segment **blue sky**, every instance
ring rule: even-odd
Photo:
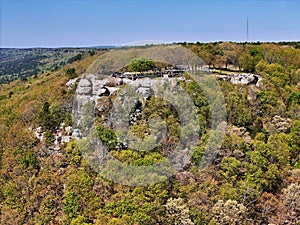
[[[300,40],[300,1],[296,0],[210,0],[206,1],[196,0],[179,1],[175,0],[62,0],[1,0],[0,41],[0,47],[43,47],[76,46],[116,45],[145,40],[159,40],[168,42],[187,41],[195,42],[230,41],[244,41],[246,34],[246,19],[249,15],[250,25],[249,41],[267,41]]]

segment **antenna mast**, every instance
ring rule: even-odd
[[[249,40],[249,18],[247,15],[247,26],[246,39],[246,44]]]

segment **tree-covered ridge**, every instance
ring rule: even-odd
[[[84,159],[79,145],[83,143],[74,140],[62,146],[61,150],[58,154],[49,149],[53,133],[61,122],[69,123],[74,91],[76,86],[69,88],[65,85],[67,81],[82,74],[95,59],[104,52],[98,51],[93,57],[87,54],[80,59],[56,71],[30,78],[26,81],[19,80],[0,86],[0,135],[1,165],[0,190],[1,224],[133,224],[295,224],[300,222],[300,160],[300,84],[299,61],[295,60],[300,51],[290,47],[269,44],[256,46],[248,44],[246,56],[254,62],[254,72],[259,74],[264,78],[258,85],[234,85],[228,82],[219,81],[226,101],[228,125],[221,149],[211,165],[203,170],[198,170],[209,135],[210,109],[206,99],[198,84],[190,79],[188,75],[179,84],[188,94],[195,104],[200,126],[199,134],[201,138],[191,157],[191,161],[188,167],[163,182],[145,187],[131,187],[118,184],[108,180],[96,173]],[[143,152],[116,148],[115,134],[106,122],[107,113],[104,109],[109,108],[113,96],[106,96],[101,103],[103,111],[97,112],[98,134],[100,139],[110,147],[110,153],[124,163],[135,166],[150,165],[161,161],[172,151],[178,142],[180,127],[176,111],[171,105],[159,98],[152,97],[146,100],[143,110],[130,128],[132,132],[144,139],[149,131],[147,120],[152,117],[160,117],[167,126],[169,135],[151,152]],[[233,54],[229,45],[212,45],[212,62],[225,69],[225,61],[218,61],[221,57],[228,58]],[[28,128],[40,126],[49,133],[44,141],[40,142]],[[204,58],[208,47],[190,44],[186,46]],[[227,66],[233,70],[239,67],[231,68],[231,59]],[[213,48],[220,48],[224,53],[220,53]],[[230,43],[234,46],[244,46]]]
[[[0,83],[6,83],[10,82],[19,78],[24,79],[31,76],[36,75],[42,72],[50,71],[54,71],[63,66],[74,61],[79,60],[88,52],[90,54],[94,54],[94,50],[86,48],[40,48],[24,49],[0,48]]]
[[[190,49],[201,57],[210,67],[236,71],[255,72],[256,70],[255,66],[262,60],[263,60],[269,64],[278,64],[282,66],[286,69],[295,69],[300,67],[300,50],[298,46],[300,42],[292,43],[282,43],[278,44],[274,43],[243,43],[221,42],[216,42],[214,43],[180,43],[184,46]]]

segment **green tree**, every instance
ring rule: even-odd
[[[251,124],[251,116],[249,108],[249,104],[247,101],[246,96],[235,92],[230,92],[226,97],[228,121],[232,124],[241,127]]]
[[[67,216],[68,220],[70,221],[74,218],[80,213],[79,211],[78,198],[74,192],[67,192],[63,200],[63,211]]]
[[[109,129],[108,129],[103,126],[98,126],[96,129],[99,136],[104,145],[109,147],[109,149],[114,149],[116,147],[117,143],[117,137],[115,133]]]
[[[241,175],[242,164],[240,161],[233,157],[226,157],[222,159],[222,164],[221,162],[220,168],[218,172],[218,176],[224,180],[224,182],[228,182],[232,183],[236,182],[239,177],[240,173]]]
[[[43,105],[43,106],[42,110],[39,115],[41,126],[46,130],[52,131],[56,128],[64,121],[66,117],[66,113],[62,108],[62,107],[56,104],[50,104],[49,102],[45,102]]]
[[[255,72],[255,67],[258,63],[263,57],[262,51],[261,47],[257,46],[247,46],[248,51],[247,52],[246,54],[242,54],[239,58],[239,63],[245,72],[251,72],[251,73]]]
[[[72,220],[70,224],[71,225],[88,225],[93,224],[89,222],[89,220],[82,216],[78,216],[78,217]]]
[[[35,169],[39,168],[39,166],[36,154],[35,153],[30,151],[31,152],[28,152],[27,156],[23,157],[22,158],[21,160],[23,165],[24,165],[25,168],[31,167]]]
[[[288,144],[288,136],[283,133],[272,135],[268,138],[267,144],[262,141],[254,141],[254,150],[245,154],[249,157],[248,158],[246,177],[246,181],[255,184],[258,190],[275,191],[280,185],[290,165],[290,161],[291,149]]]
[[[153,61],[150,59],[144,59],[140,58],[142,59],[134,59],[128,66],[128,70],[132,72],[143,72],[153,69],[155,65]]]
[[[69,79],[73,79],[77,77],[78,76],[76,72],[76,69],[74,68],[68,68],[66,71],[66,75]],[[74,61],[76,61],[75,59]]]
[[[64,149],[66,154],[70,158],[71,164],[78,166],[80,166],[82,159],[81,153],[77,143],[78,142],[72,141],[68,143]]]

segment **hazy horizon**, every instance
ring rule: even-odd
[[[128,46],[125,44],[121,44],[123,45],[107,45],[89,46],[40,46],[18,47],[12,47],[0,46],[0,49],[39,49],[37,48],[46,49],[67,48],[89,48],[93,49],[100,48],[98,49],[105,48],[115,48],[124,47]],[[289,43],[296,42],[300,42],[299,40],[294,40],[288,41],[285,40],[281,41],[262,41],[244,42],[225,41],[201,42],[199,43],[203,43],[206,44],[211,43],[224,42],[239,43],[245,43],[249,44],[256,43],[278,43],[285,42]],[[166,43],[167,44],[180,44],[185,42],[188,43],[193,43],[195,44],[199,41],[189,42],[184,41],[180,42]]]

